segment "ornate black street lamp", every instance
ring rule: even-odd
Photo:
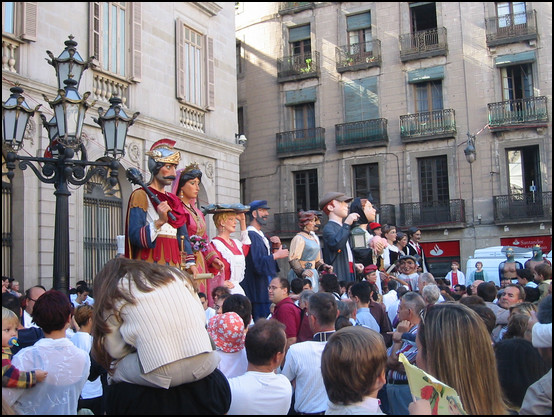
[[[82,74],[88,67],[88,62],[84,61],[76,51],[77,44],[70,35],[64,51],[57,59],[47,50],[51,59],[50,64],[54,66],[59,83],[63,82],[65,86],[59,85],[58,96],[51,101],[44,97],[54,111],[54,117],[49,121],[41,114],[43,125],[47,131],[50,143],[44,157],[21,156],[16,153],[22,148],[25,130],[29,119],[40,106],[32,110],[21,95],[23,91],[18,85],[9,89],[12,93],[8,100],[2,104],[3,116],[2,144],[6,155],[7,176],[11,180],[14,176],[15,162],[19,160],[19,169],[24,170],[30,168],[42,183],[54,184],[56,200],[53,271],[53,288],[68,294],[70,265],[69,254],[69,218],[68,201],[70,194],[68,184],[80,186],[88,182],[93,175],[107,176],[108,170],[110,171],[109,185],[114,186],[117,182],[119,164],[118,159],[124,155],[127,131],[138,116],[138,111],[130,118],[121,107],[121,100],[115,96],[109,99],[111,106],[105,113],[101,107],[98,111],[100,117],[92,119],[101,126],[105,142],[105,156],[112,160],[104,162],[87,160],[86,151],[81,138],[86,110],[93,105],[87,102],[90,92],[85,93],[82,99],[78,91],[78,85]],[[73,159],[76,150],[81,152],[81,159]]]

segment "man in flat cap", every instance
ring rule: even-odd
[[[348,213],[348,204],[353,198],[339,192],[327,192],[320,201],[319,206],[322,211],[327,215],[329,220],[323,229],[323,255],[325,263],[333,266],[333,271],[340,280],[351,281],[355,281],[355,270],[363,271],[363,264],[355,264],[351,248],[349,243],[350,231],[353,222],[359,220],[359,213]]]
[[[240,284],[252,304],[252,316],[254,321],[261,317],[265,318],[269,315],[271,302],[269,301],[268,288],[269,284],[273,278],[277,277],[279,270],[276,259],[288,258],[289,253],[288,249],[283,249],[280,240],[278,236],[273,236],[267,239],[262,231],[262,226],[267,225],[267,219],[269,215],[269,207],[266,200],[254,200],[249,205],[250,207],[249,214],[251,221],[247,229],[251,244],[246,260],[246,266],[244,279]]]

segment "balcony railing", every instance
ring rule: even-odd
[[[325,154],[326,149],[325,142],[325,128],[309,128],[285,132],[276,133],[277,153],[278,158],[283,158],[303,155],[318,154]]]
[[[388,143],[387,124],[387,119],[383,118],[376,119],[339,124],[335,125],[336,145],[338,150],[366,147],[370,147],[386,145]]]
[[[396,213],[395,206],[391,204],[382,204],[376,206],[377,212],[379,216],[379,223],[382,225],[388,224],[389,225],[396,225]]]
[[[443,55],[447,55],[447,33],[446,28],[437,28],[433,29],[406,34],[399,35],[400,47],[400,58],[402,62],[411,60]]]
[[[319,77],[320,75],[319,64],[320,66],[319,57],[319,52],[315,51],[315,52],[289,56],[286,56],[277,60],[278,82],[284,82],[294,80],[298,80],[315,77]]]
[[[282,15],[292,14],[297,13],[304,10],[311,9],[315,8],[315,2],[281,2],[279,9],[279,14]]]
[[[378,39],[364,43],[359,43],[340,47],[336,47],[336,66],[337,72],[341,73],[349,71],[355,71],[381,65],[381,43]]]
[[[465,223],[465,200],[457,199],[446,201],[436,201],[425,203],[408,203],[400,204],[400,224],[397,226],[404,227],[416,226],[423,227],[443,227],[447,225],[450,227],[462,227]]]
[[[486,37],[488,47],[537,39],[537,29],[536,10],[530,11],[485,19]]]
[[[515,127],[523,127],[528,126],[532,127],[539,126],[546,126],[548,122],[547,101],[547,96],[541,96],[539,97],[532,97],[523,99],[511,100],[488,104],[489,122],[489,128],[494,131],[504,130],[508,130]]]
[[[504,223],[512,221],[520,221],[524,220],[533,221],[552,221],[552,192],[536,192],[534,193],[526,193],[494,196],[494,218],[496,223]]]
[[[452,137],[456,132],[455,112],[452,108],[432,111],[400,116],[400,124],[401,138],[404,142],[417,141],[427,139],[434,139]]]

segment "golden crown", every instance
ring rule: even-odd
[[[201,170],[198,164],[199,163],[193,162],[187,166],[183,169],[182,173],[187,173],[194,170]]]

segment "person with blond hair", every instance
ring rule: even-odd
[[[386,379],[385,374],[387,358],[386,348],[383,339],[379,333],[361,326],[350,326],[341,329],[330,337],[323,351],[321,361],[321,371],[327,395],[329,399],[328,408],[325,414],[330,415],[357,414],[370,415],[383,414],[377,395],[380,389],[385,385]]]
[[[459,396],[464,409],[469,415],[488,415],[507,414],[507,408],[503,400],[503,396],[496,365],[495,355],[488,331],[484,322],[475,311],[464,305],[456,302],[444,302],[433,306],[425,310],[416,337],[418,352],[416,360],[417,366],[425,371],[443,383],[455,389]],[[419,400],[410,404],[409,408],[410,414],[430,414],[430,404],[428,400]],[[475,358],[479,358],[480,367],[468,366]],[[426,413],[422,407],[429,407]],[[471,349],[466,348],[471,345]]]
[[[245,277],[246,257],[250,247],[251,241],[247,229],[245,213],[243,212],[224,210],[215,210],[213,213],[213,220],[218,232],[217,236],[212,239],[212,243],[220,260],[223,262],[224,266],[222,273],[224,278],[222,285],[228,288],[231,294],[238,294],[245,295],[244,290],[240,284]],[[237,220],[240,225],[240,239],[233,238],[231,235],[235,232]],[[248,327],[248,322],[244,324]]]

